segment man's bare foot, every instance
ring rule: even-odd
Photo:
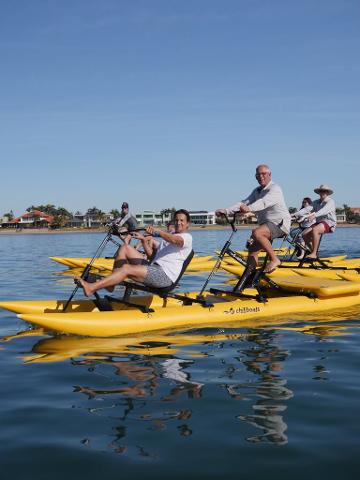
[[[306,256],[306,260],[307,259],[315,260],[317,258],[316,255],[315,255],[310,254]]]
[[[87,297],[91,296],[93,293],[92,284],[89,283],[83,280],[81,277],[78,276],[74,278],[74,279],[77,284],[83,288],[84,292]]]
[[[278,258],[277,260],[272,261],[266,265],[265,270],[264,268],[264,273],[266,273],[268,274],[273,272],[280,266],[281,262]]]

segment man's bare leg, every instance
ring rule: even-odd
[[[312,228],[311,233],[311,238],[312,250],[308,256],[305,258],[315,259],[317,258],[317,254],[320,242],[321,236],[325,231],[324,225],[321,223],[319,223]]]
[[[313,239],[312,232],[312,227],[308,227],[310,228],[305,229],[302,234],[303,239],[308,250],[312,251],[313,250],[312,237]],[[305,254],[306,256],[306,251]]]
[[[132,265],[126,264],[120,269],[118,269],[107,277],[97,282],[93,283],[87,282],[80,277],[74,277],[80,284],[83,289],[86,296],[90,296],[94,294],[97,290],[104,288],[109,289],[122,282],[126,278],[130,278],[134,280],[139,282],[143,282],[146,276],[147,272],[146,266],[140,265]]]
[[[276,255],[271,243],[271,233],[266,225],[262,225],[255,229],[252,234],[256,247],[259,247],[259,250],[263,250],[267,253],[269,257],[269,261],[264,270],[264,273],[270,273],[274,271],[281,263],[280,259]]]
[[[127,264],[138,265],[142,265],[144,258],[142,254],[132,246],[126,243],[124,243],[117,251],[115,256],[112,273],[114,273],[120,269]],[[114,290],[115,286],[104,287],[111,293]]]
[[[258,265],[258,256],[259,250],[255,251],[249,251],[248,257],[247,260],[247,266],[252,270],[254,270]]]
[[[114,259],[113,272],[118,269],[123,267],[126,263],[130,263],[136,265],[141,265],[141,263],[144,259],[144,256],[137,250],[132,246],[128,244],[123,244],[118,250]]]

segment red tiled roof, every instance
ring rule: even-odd
[[[13,224],[18,223],[23,219],[34,217],[40,217],[50,223],[54,220],[54,216],[45,213],[38,210],[32,210],[34,211],[27,212],[9,222],[7,222]]]

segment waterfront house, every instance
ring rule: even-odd
[[[27,212],[22,215],[7,222],[2,224],[2,227],[9,228],[47,228],[54,219],[53,216],[38,210],[32,210]]]
[[[136,219],[140,225],[161,225],[171,220],[172,215],[169,213],[163,215],[159,213],[157,213],[153,211],[144,211],[141,213],[135,215]]]

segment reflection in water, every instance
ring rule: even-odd
[[[95,360],[93,351],[88,358],[72,359],[73,366],[87,366],[90,372],[99,376],[113,387],[103,388],[86,385],[77,385],[73,392],[83,394],[90,401],[101,401],[87,410],[92,414],[116,417],[115,437],[110,446],[116,453],[123,454],[131,447],[132,428],[139,428],[138,422],[142,423],[147,431],[163,432],[176,423],[175,432],[184,437],[190,437],[194,431],[194,411],[188,403],[195,401],[209,400],[206,390],[206,375],[196,378],[197,364],[202,359],[212,357],[216,362],[217,379],[211,378],[211,383],[221,387],[219,392],[226,391],[231,400],[241,401],[244,408],[248,408],[249,400],[252,405],[252,413],[237,415],[237,419],[261,430],[261,434],[248,436],[246,440],[253,443],[268,442],[279,444],[287,443],[286,431],[287,427],[283,417],[287,407],[286,403],[294,395],[286,385],[288,381],[281,376],[289,352],[278,345],[282,334],[276,331],[258,330],[236,335],[215,335],[204,341],[204,336],[193,335],[193,344],[198,343],[197,351],[203,353],[195,359],[185,359],[179,357],[186,352],[178,349],[176,356],[171,350],[171,336],[168,337],[167,354],[155,355],[145,355],[141,353],[122,353],[107,355],[103,354]],[[138,446],[140,455],[151,456],[144,446]],[[222,350],[233,353],[225,360],[220,353]],[[155,349],[159,348],[160,341],[153,343]],[[215,400],[224,401],[223,397]]]
[[[177,438],[191,438],[194,433],[203,434],[216,405],[246,431],[242,436],[249,443],[269,443],[283,445],[288,442],[286,418],[287,403],[293,396],[284,376],[284,366],[291,353],[282,344],[286,331],[313,336],[313,346],[326,345],[332,337],[345,334],[346,325],[312,325],[265,329],[244,329],[229,333],[203,330],[174,335],[156,334],[114,338],[83,338],[71,336],[60,336],[41,338],[23,358],[26,363],[63,362],[69,359],[74,368],[86,368],[85,381],[72,387],[72,391],[78,396],[80,408],[85,408],[88,414],[105,420],[101,426],[102,435],[113,437],[107,443],[107,448],[120,455],[134,455],[143,459],[153,459],[155,454],[152,450],[151,435],[160,435],[166,440],[175,433]],[[313,366],[315,380],[328,379],[328,371],[325,365],[330,350],[322,349]],[[37,329],[2,338],[2,342],[29,338],[43,335],[43,330]],[[94,441],[91,437],[80,439],[83,446],[90,447]],[[110,421],[111,433],[107,430]],[[235,408],[234,413],[226,413]]]
[[[192,380],[191,374],[185,370],[193,364],[194,360],[183,360],[172,356],[167,358],[157,357],[144,357],[140,355],[129,355],[121,359],[109,357],[101,361],[101,369],[104,365],[111,366],[115,375],[120,377],[120,382],[126,385],[115,388],[107,389],[92,388],[88,386],[75,386],[74,392],[84,394],[90,400],[99,399],[103,400],[107,397],[113,396],[120,397],[110,408],[122,409],[122,414],[115,414],[118,420],[125,422],[130,414],[132,420],[136,419],[145,422],[147,430],[158,431],[166,430],[168,422],[176,421],[181,422],[177,427],[178,433],[182,436],[191,436],[192,430],[188,424],[188,420],[192,417],[192,410],[185,408],[166,410],[154,413],[138,413],[147,407],[149,403],[141,400],[152,398],[165,404],[176,401],[179,396],[186,394],[192,399],[200,399],[203,384]],[[111,445],[117,453],[124,453],[128,448],[122,443],[128,429],[125,425],[118,425],[114,428],[122,435],[117,434]],[[83,359],[85,360],[72,360],[72,365],[91,365],[91,371],[96,372],[96,367],[93,360]],[[92,414],[102,414],[108,410],[108,406],[89,409]]]
[[[285,434],[287,426],[283,419],[283,412],[287,409],[286,402],[293,397],[293,392],[286,385],[288,381],[280,376],[285,362],[290,353],[276,344],[280,337],[275,331],[257,331],[257,335],[249,337],[249,346],[240,350],[238,359],[251,375],[249,381],[233,385],[227,385],[226,388],[231,397],[236,400],[252,401],[252,414],[240,415],[236,418],[261,430],[261,434],[246,437],[246,440],[253,443],[268,442],[279,444],[286,444],[288,440]]]
[[[182,360],[175,358],[170,358],[161,363],[163,371],[162,376],[176,382],[176,387],[172,388],[169,396],[168,395],[161,398],[165,401],[172,401],[176,397],[186,393],[191,398],[200,398],[202,390],[204,384],[199,382],[191,381],[191,375],[185,369],[195,362],[191,360]]]

